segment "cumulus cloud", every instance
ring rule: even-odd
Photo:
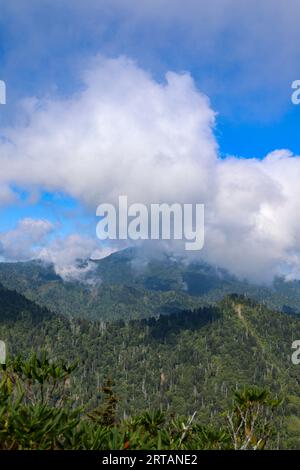
[[[300,207],[300,187],[298,183],[300,172],[300,158],[285,150],[273,151],[262,160],[231,157],[224,160],[218,157],[218,147],[214,134],[215,115],[206,96],[199,91],[190,75],[167,72],[164,82],[159,82],[127,58],[109,59],[96,57],[82,76],[82,89],[69,99],[27,100],[23,105],[23,124],[16,128],[6,130],[5,138],[0,146],[0,160],[1,166],[0,185],[20,187],[32,192],[41,188],[51,191],[62,191],[83,202],[92,214],[100,202],[115,202],[120,194],[127,194],[130,202],[202,202],[206,205],[205,249],[198,254],[210,262],[226,268],[238,275],[252,280],[269,281],[277,274],[286,273],[293,277],[299,277],[300,235],[300,223],[297,217]],[[68,252],[83,255],[94,250],[94,242],[83,243],[74,237],[66,241],[68,247],[52,246],[53,260],[69,266]]]
[[[218,178],[218,190],[212,204],[211,210],[208,214],[209,219],[207,225],[205,253],[209,261],[223,266],[240,276],[260,281],[271,281],[275,275],[280,275],[288,272],[290,276],[299,278],[300,223],[297,214],[300,209],[300,188],[297,182],[300,171],[300,158],[285,150],[272,152],[264,160],[230,158],[223,161],[219,161],[216,170]]]
[[[5,184],[12,181],[17,185],[30,188],[41,186],[48,190],[63,190],[74,197],[84,201],[94,207],[103,200],[112,200],[123,193],[135,201],[144,193],[143,199],[151,201],[180,199],[192,190],[198,194],[200,189],[204,194],[208,189],[209,174],[213,167],[216,156],[216,144],[212,131],[215,116],[206,97],[197,91],[191,77],[187,74],[166,73],[166,83],[157,83],[150,75],[139,68],[131,61],[125,58],[110,60],[97,57],[83,76],[84,90],[69,100],[27,100],[24,104],[27,125],[6,131],[6,143],[1,146],[1,168],[0,183]],[[190,187],[187,191],[187,180]]]
[[[34,258],[38,255],[39,251],[44,244],[47,243],[48,236],[53,230],[54,228],[50,221],[30,218],[26,218],[19,221],[14,229],[4,232],[0,232],[0,258],[10,261],[14,261],[18,260],[21,261]]]

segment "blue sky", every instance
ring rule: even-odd
[[[6,81],[8,89],[8,103],[5,109],[1,108],[1,123],[17,119],[15,105],[21,99],[28,96],[42,96],[49,93],[70,94],[79,87],[78,72],[91,55],[100,53],[109,57],[115,57],[124,54],[136,60],[141,67],[150,71],[159,81],[167,70],[190,72],[200,89],[210,97],[213,107],[218,113],[218,140],[222,154],[234,154],[243,156],[264,155],[273,148],[289,147],[296,153],[300,153],[299,142],[296,130],[299,123],[300,113],[291,103],[291,82],[297,78],[300,55],[297,47],[294,29],[297,1],[232,2],[213,0],[210,8],[192,0],[186,2],[185,8],[182,1],[155,1],[151,2],[119,1],[47,1],[17,0],[11,3],[1,0],[0,35],[0,63],[1,77]],[[229,8],[228,18],[221,8]],[[280,19],[280,5],[285,16]],[[204,24],[207,16],[212,24]]]
[[[150,75],[155,84],[165,83],[165,74],[170,70],[180,75],[186,71],[192,78],[197,89],[209,97],[211,109],[217,114],[213,132],[219,148],[218,158],[232,156],[243,159],[262,158],[276,149],[288,149],[295,155],[300,155],[299,127],[300,121],[300,108],[291,104],[291,83],[300,77],[300,50],[297,46],[298,19],[300,11],[299,3],[294,0],[254,1],[214,0],[210,2],[157,0],[141,2],[126,0],[47,1],[17,0],[10,3],[0,0],[0,79],[5,80],[7,87],[7,104],[0,107],[0,136],[5,138],[20,126],[24,128],[27,117],[20,106],[23,100],[34,97],[38,100],[62,101],[72,99],[85,88],[81,77],[95,56],[100,55],[107,59],[125,56],[134,61],[137,68]],[[55,227],[55,233],[62,237],[74,232],[94,237],[95,221],[93,206],[73,188],[73,183],[68,186],[44,183],[20,183],[18,177],[9,182],[15,196],[1,207],[1,231],[6,232],[13,229],[21,218],[48,219]]]

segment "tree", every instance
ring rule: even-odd
[[[241,392],[236,392],[233,410],[227,414],[228,429],[231,436],[233,446],[235,450],[244,450],[248,449],[257,450],[265,448],[274,431],[273,424],[275,416],[275,410],[281,404],[281,400],[275,400],[271,398],[267,390],[262,390],[253,386],[252,388],[246,388]]]

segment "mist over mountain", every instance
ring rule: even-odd
[[[281,310],[287,313],[300,313],[300,281],[287,281],[279,278],[275,279],[272,286],[256,285],[238,279],[226,271],[203,262],[187,263],[185,259],[162,253],[153,258],[148,257],[142,250],[130,248],[113,254],[100,260],[80,260],[74,267],[73,277],[65,279],[56,273],[54,265],[37,260],[17,263],[0,263],[0,282],[9,289],[14,289],[40,305],[56,312],[83,318],[106,319],[129,318],[141,318],[199,307],[204,305],[213,304],[229,294],[237,293],[259,301],[274,309]]]

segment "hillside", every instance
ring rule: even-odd
[[[52,265],[46,265],[38,261],[22,263],[0,263],[0,282],[6,287],[17,291],[40,305],[58,313],[84,318],[111,320],[119,318],[142,318],[189,308],[195,308],[201,304],[200,299],[189,296],[185,291],[156,291],[144,288],[141,284],[126,282],[122,284],[116,281],[111,283],[103,282],[99,274],[93,272],[93,282],[84,282],[64,280],[56,274]],[[118,275],[118,268],[115,273]]]
[[[138,250],[129,249],[111,255],[99,261],[87,261],[79,263],[77,269],[77,279],[64,279],[58,275],[52,265],[36,261],[13,263],[0,263],[0,282],[6,287],[17,291],[40,305],[58,313],[75,316],[82,318],[110,320],[132,318],[145,318],[161,314],[166,314],[184,310],[193,309],[220,301],[225,296],[232,293],[238,293],[266,304],[269,308],[281,310],[287,313],[300,313],[300,283],[296,281],[292,282],[285,282],[281,279],[276,279],[271,287],[254,285],[237,279],[225,271],[202,263],[187,264],[181,260],[164,255],[157,259],[145,259]],[[88,264],[91,269],[86,269]]]
[[[227,297],[219,305],[141,320],[106,322],[98,322],[72,318],[51,313],[16,293],[0,287],[0,338],[6,342],[11,355],[45,349],[53,358],[79,362],[71,390],[79,404],[95,404],[98,398],[96,391],[108,376],[115,380],[117,393],[120,398],[119,414],[123,416],[142,410],[160,408],[170,413],[190,414],[196,411],[202,421],[208,423],[215,420],[218,413],[228,405],[235,389],[242,389],[244,385],[257,385],[269,388],[275,395],[284,397],[281,436],[287,446],[299,446],[300,415],[299,380],[299,369],[290,362],[291,344],[294,339],[300,337],[300,319],[270,310],[244,298],[236,296]]]

